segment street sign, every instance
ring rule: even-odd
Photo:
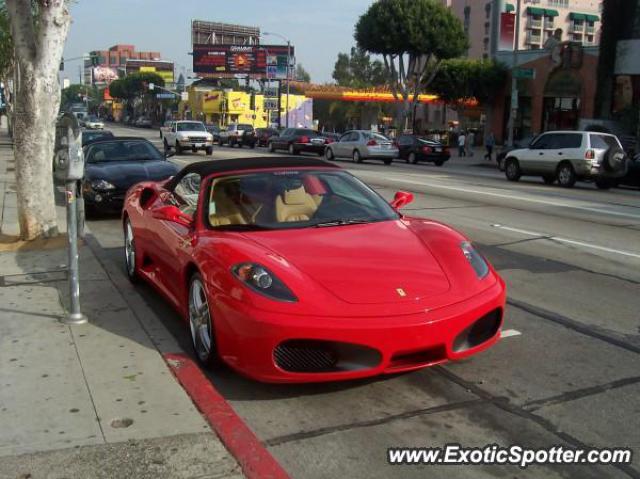
[[[148,87],[150,91],[153,91],[155,87],[155,84],[153,83],[149,83]]]
[[[514,71],[514,77],[520,79],[535,79],[535,69],[531,68],[516,68]]]
[[[181,95],[181,100],[183,101],[187,101],[189,100],[189,96],[188,92],[182,92]]]
[[[264,102],[264,108],[267,110],[277,110],[278,106],[278,100],[276,99],[265,99]]]
[[[157,93],[156,96],[157,99],[171,99],[175,98],[175,95],[171,93]]]

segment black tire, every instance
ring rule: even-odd
[[[268,145],[268,151],[272,153],[274,153],[276,150],[274,146],[273,142],[269,142]]]
[[[605,154],[603,161],[603,166],[605,170],[609,172],[614,173],[624,174],[626,167],[626,157],[624,152],[622,149],[615,147],[610,147]]]
[[[215,330],[215,326],[209,305],[209,300],[204,281],[198,272],[191,276],[189,283],[187,320],[190,328],[193,349],[199,362],[208,368],[214,368],[219,367],[222,363],[218,353]],[[196,296],[203,302],[200,308],[196,308],[197,305],[195,301]]]
[[[137,263],[137,257],[138,257],[135,244],[135,238],[130,220],[127,216],[123,224],[123,231],[125,243],[124,248],[125,269],[128,279],[133,283],[139,282],[139,277]]]
[[[595,180],[595,184],[598,189],[603,190],[607,190],[614,186],[613,182],[608,179],[604,178],[599,178]]]
[[[434,162],[435,166],[440,167],[442,167],[444,165],[444,161],[442,160],[437,160]]]
[[[183,149],[180,145],[178,141],[179,140],[176,140],[175,145],[175,149],[176,155],[180,155],[183,151]]]
[[[356,163],[362,163],[363,161],[363,160],[358,150],[354,150],[352,156],[353,162]]]
[[[514,158],[507,158],[505,161],[505,175],[508,180],[516,182],[521,178],[522,174],[519,164],[518,160]]]
[[[498,157],[497,160],[496,160],[499,171],[505,172],[504,171],[505,167],[504,162],[505,164],[505,158],[503,157]]]
[[[384,159],[383,161],[384,165],[388,165],[387,166],[392,164],[393,160],[394,159]]]
[[[407,163],[416,164],[418,163],[417,157],[415,153],[413,152],[412,152],[408,155],[407,159]]]
[[[207,147],[205,151],[206,153],[206,155],[211,156],[213,152],[213,147]]]
[[[556,177],[559,185],[566,188],[571,188],[576,184],[577,178],[573,166],[568,162],[562,162],[558,167],[556,173]]]
[[[288,147],[288,153],[291,155],[297,155],[300,153],[294,146],[292,142]]]
[[[325,159],[328,161],[334,161],[335,159],[335,157],[332,149],[328,147],[325,151]]]
[[[164,149],[166,152],[170,151],[171,147],[169,145],[166,140],[166,137],[163,142],[164,148]]]
[[[543,175],[542,178],[545,184],[549,185],[553,185],[554,184],[556,180],[555,176],[551,175]]]

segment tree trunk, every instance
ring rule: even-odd
[[[58,232],[52,175],[52,161],[54,153],[55,133],[51,126],[55,123],[60,97],[57,76],[46,77],[41,73],[37,73],[32,69],[22,68],[19,89],[16,96],[16,113],[14,117],[14,152],[16,159],[16,180],[18,215],[22,240],[31,240],[41,237],[55,236]]]

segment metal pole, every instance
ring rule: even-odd
[[[67,218],[67,231],[69,247],[68,252],[68,260],[69,264],[68,268],[70,295],[70,314],[62,321],[66,324],[84,324],[88,322],[87,317],[81,313],[79,297],[79,279],[78,256],[77,225],[77,199],[76,194],[77,180],[71,180],[66,182]]]
[[[277,80],[278,90],[278,105],[277,109],[278,113],[277,117],[278,129],[280,129],[282,125],[281,118],[282,98],[282,89],[281,80]]]
[[[513,147],[514,141],[514,131],[518,108],[518,96],[517,79],[515,74],[517,67],[517,59],[519,44],[520,23],[521,5],[521,0],[517,0],[515,31],[515,43],[513,52],[511,76],[512,76],[511,101],[510,114],[508,124],[508,138],[507,143],[509,147]]]
[[[290,48],[290,42],[291,41],[287,40],[287,70],[286,68],[287,76],[287,86],[286,109],[286,127],[289,128],[289,107],[290,85],[290,65],[291,61]]]

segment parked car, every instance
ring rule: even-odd
[[[207,131],[203,123],[198,121],[175,121],[172,125],[171,130],[164,133],[164,137],[163,142],[165,150],[175,149],[175,154],[181,154],[184,150],[188,149],[195,153],[197,150],[204,150],[207,155],[211,155],[213,151],[213,135]]]
[[[159,131],[160,139],[164,139],[164,133],[170,131],[174,122],[173,120],[167,120],[169,121],[165,121],[163,125],[159,128]]]
[[[270,152],[274,152],[278,150],[284,150],[293,155],[297,155],[303,152],[315,153],[321,156],[324,155],[326,146],[331,140],[323,134],[311,129],[299,128],[287,128],[279,136],[272,136],[268,142],[268,147]]]
[[[114,136],[112,132],[108,130],[83,130],[82,133],[82,145],[83,147],[92,142],[101,140],[106,139],[113,138]]]
[[[450,159],[450,154],[449,147],[440,142],[416,135],[401,135],[397,140],[399,152],[399,157],[409,163],[416,164],[419,162],[432,162],[437,166],[441,166]]]
[[[144,139],[132,137],[121,137],[94,141],[84,147],[85,165],[84,177],[81,183],[81,190],[85,203],[85,211],[89,214],[100,212],[121,212],[125,195],[128,189],[135,184],[142,181],[156,181],[165,180],[178,172],[178,168],[164,157],[153,144]]]
[[[254,149],[257,141],[253,126],[246,124],[231,124],[224,130],[220,131],[218,142],[220,146],[226,144],[231,147],[237,146],[241,147],[246,145]]]
[[[83,126],[88,129],[95,130],[99,130],[104,129],[104,125],[103,121],[102,121],[94,115],[89,115],[89,116],[83,119]]]
[[[221,129],[219,126],[215,125],[205,125],[206,130],[212,135],[213,139],[213,143],[219,143]]]
[[[447,361],[467,358],[494,345],[500,339],[505,301],[505,284],[496,271],[462,234],[436,221],[402,215],[399,210],[413,200],[411,193],[398,192],[389,204],[379,194],[344,169],[316,158],[269,157],[193,162],[168,182],[147,181],[136,185],[128,191],[123,214],[124,256],[128,278],[152,283],[178,311],[191,338],[196,358],[207,367],[225,363],[245,376],[261,381],[286,383],[348,380],[413,370]]]
[[[388,138],[378,133],[367,130],[353,130],[347,132],[340,137],[339,141],[329,144],[326,149],[326,159],[331,160],[338,158],[351,158],[354,162],[359,163],[367,159],[375,159],[382,160],[385,165],[390,165],[399,154],[399,150],[394,142]]]
[[[625,175],[627,159],[618,138],[610,134],[580,131],[551,131],[539,135],[527,148],[512,150],[505,159],[505,174],[508,180],[515,181],[526,175],[541,176],[546,184],[553,184],[556,180],[562,187],[573,187],[577,179],[588,179],[598,181],[616,179]]]
[[[137,118],[135,121],[135,125],[136,127],[145,128],[151,128],[152,124],[151,120],[147,117],[142,116],[142,117]]]
[[[631,186],[640,188],[640,152],[632,158],[629,158],[627,164],[627,171],[625,175],[619,178],[609,179],[606,178],[598,179],[594,182],[599,189],[608,189],[612,187],[623,186]]]
[[[263,147],[268,146],[269,140],[273,137],[278,135],[277,129],[273,128],[259,128],[255,130],[257,141],[257,146],[261,146]]]

